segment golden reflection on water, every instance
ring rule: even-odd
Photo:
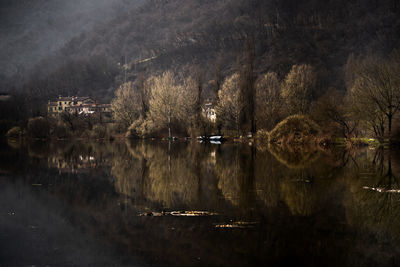
[[[162,209],[186,208],[191,210],[200,209],[215,211],[228,208],[244,211],[255,209],[262,213],[269,209],[276,208],[285,209],[293,216],[311,216],[325,209],[327,204],[335,202],[342,203],[347,223],[356,227],[385,228],[400,229],[400,222],[394,218],[400,215],[400,194],[395,192],[399,187],[399,158],[396,152],[379,149],[365,149],[357,151],[347,151],[343,149],[322,150],[318,148],[286,148],[270,146],[261,148],[242,144],[209,145],[178,142],[172,143],[151,141],[120,143],[76,143],[72,142],[46,143],[35,142],[26,144],[10,143],[10,147],[15,150],[25,149],[30,158],[35,158],[44,162],[48,168],[55,168],[61,173],[75,173],[106,169],[111,174],[108,178],[113,185],[115,192],[135,205],[151,210],[155,207]],[[366,188],[379,188],[374,191]]]
[[[200,251],[196,246],[211,247],[217,242],[226,242],[214,253],[206,252],[201,257],[213,257],[216,263],[221,257],[227,262],[236,260],[230,257],[232,251],[244,251],[253,245],[254,257],[264,257],[270,251],[281,250],[282,255],[286,255],[287,245],[299,255],[311,251],[325,251],[336,260],[338,247],[352,255],[369,255],[381,259],[389,259],[392,255],[380,250],[380,244],[400,244],[400,203],[399,184],[400,158],[396,151],[376,149],[347,150],[343,148],[324,150],[312,147],[287,149],[278,147],[229,143],[218,145],[178,142],[137,141],[124,143],[57,142],[13,143],[1,152],[0,173],[25,173],[27,185],[41,184],[40,188],[46,190],[79,214],[72,220],[97,235],[103,235],[108,239],[140,253],[147,251],[165,259],[184,258],[188,262]],[[351,265],[363,265],[364,259],[350,258]],[[233,235],[237,235],[233,245],[229,238]],[[226,240],[220,237],[221,233],[226,233]],[[176,212],[182,216],[170,216]],[[34,170],[40,174],[31,175]],[[225,251],[223,258],[220,251]]]
[[[376,149],[374,150],[368,150],[359,156],[358,160],[353,162],[347,166],[346,179],[349,188],[348,193],[344,202],[346,209],[346,217],[349,224],[360,229],[365,229],[380,234],[389,232],[393,238],[400,240],[400,225],[399,221],[400,211],[400,193],[398,193],[400,189],[399,157],[396,151],[386,151],[382,149]]]

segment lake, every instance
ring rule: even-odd
[[[285,265],[308,266],[393,266],[400,264],[400,155],[396,150],[372,148],[349,149],[338,147],[329,149],[311,148],[284,148],[246,143],[202,144],[195,142],[138,141],[105,143],[80,141],[40,142],[12,142],[3,140],[0,144],[0,266],[280,266]]]

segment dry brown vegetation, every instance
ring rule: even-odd
[[[270,133],[269,138],[269,142],[281,144],[306,144],[311,142],[315,142],[319,134],[320,130],[318,125],[308,117],[304,115],[293,115],[288,117],[278,124]]]

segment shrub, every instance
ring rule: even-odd
[[[122,129],[124,128],[120,125],[122,124],[114,123],[109,123],[108,126],[109,132],[114,135],[117,135],[126,133],[126,129]]]
[[[188,127],[186,132],[193,138],[197,138],[199,136],[211,136],[215,130],[215,123],[212,122],[206,118],[202,116],[201,116],[199,120],[199,121]]]
[[[61,122],[58,122],[55,127],[54,129],[54,133],[57,138],[60,139],[65,139],[69,137],[70,136],[70,132],[68,127],[65,123]]]
[[[268,131],[264,130],[265,129],[261,129],[257,131],[256,136],[257,139],[263,141],[268,141],[269,137],[269,135]]]
[[[319,126],[313,121],[305,115],[293,115],[288,117],[278,124],[270,133],[269,137],[269,141],[273,143],[299,144],[303,144],[312,142],[316,142],[316,139],[320,131]]]
[[[49,123],[45,118],[41,117],[37,117],[29,119],[28,124],[28,133],[31,137],[43,139],[48,138],[50,129],[50,127]]]
[[[136,138],[147,138],[155,136],[157,133],[157,129],[153,121],[149,119],[145,120],[144,120],[140,118],[133,123],[132,123],[127,132],[126,135],[127,138],[135,139]]]
[[[86,139],[90,139],[92,135],[92,132],[88,129],[84,129],[81,134],[80,137]]]
[[[21,128],[17,126],[13,127],[6,133],[6,135],[7,137],[12,138],[19,138],[21,136],[22,132]]]
[[[102,125],[97,124],[97,125],[94,126],[91,132],[91,137],[95,139],[102,139],[106,138],[107,134],[107,128]]]
[[[140,130],[142,123],[143,125],[143,120],[141,119],[139,119],[135,121],[128,127],[128,129],[126,133],[126,137],[132,139],[136,139],[141,138],[141,130]]]

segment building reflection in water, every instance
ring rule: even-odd
[[[370,242],[372,237],[381,242],[400,244],[400,190],[398,181],[400,161],[398,154],[393,151],[378,149],[347,150],[343,148],[325,150],[318,148],[291,148],[252,146],[245,144],[225,144],[221,145],[178,142],[136,141],[125,143],[42,143],[12,146],[4,153],[11,164],[1,166],[3,174],[20,169],[32,173],[31,169],[40,170],[40,179],[33,175],[26,175],[28,184],[52,184],[49,191],[79,214],[74,221],[89,231],[102,234],[104,238],[122,244],[131,250],[143,253],[159,253],[170,259],[174,257],[190,262],[191,257],[200,251],[195,249],[196,245],[220,244],[219,253],[201,254],[204,258],[221,257],[229,263],[231,251],[249,251],[253,258],[262,262],[267,258],[282,257],[287,254],[287,247],[306,259],[313,250],[339,263],[364,264],[374,257],[387,261],[393,255],[379,249],[379,244]],[[164,211],[208,211],[219,215],[194,221],[170,219],[166,218],[160,221],[140,217],[139,214]],[[238,232],[227,233],[210,231],[214,225],[230,225],[235,221],[250,222],[257,230],[254,234]],[[344,258],[346,254],[366,255],[365,251],[371,252],[367,258]],[[158,240],[159,248],[151,239]],[[180,235],[172,230],[181,229]],[[166,243],[170,247],[166,253]],[[273,256],[267,251],[275,251]],[[237,239],[230,239],[234,235]]]

